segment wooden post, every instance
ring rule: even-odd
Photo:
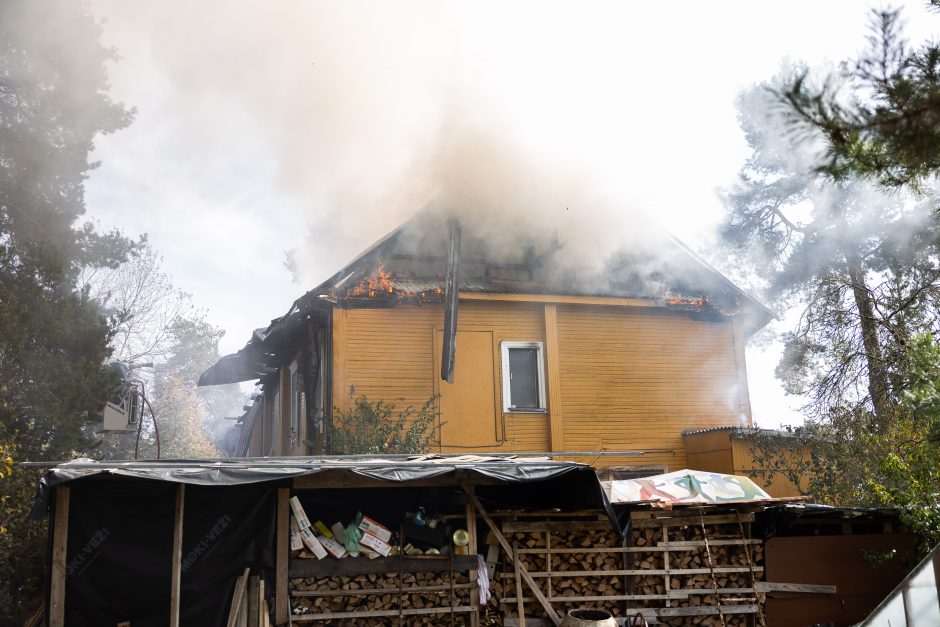
[[[515,581],[515,586],[517,601],[517,609],[519,616],[519,627],[526,627],[526,621],[521,578],[521,572],[522,566],[519,559],[517,542],[513,541],[513,558]]]
[[[50,606],[49,627],[65,627],[65,605],[66,565],[69,505],[69,487],[65,485],[58,485],[55,492],[55,506],[53,526],[53,541],[50,596]]]
[[[290,614],[288,591],[289,532],[289,488],[278,488],[277,494],[276,537],[276,567],[275,590],[275,623],[279,625],[287,622]]]
[[[467,547],[469,555],[477,555],[478,551],[477,540],[476,511],[472,503],[466,504],[466,527],[469,537],[469,542]],[[475,610],[470,615],[471,627],[479,627],[480,623],[479,610],[480,604],[479,591],[476,587],[472,587],[470,594],[470,601]],[[475,583],[478,576],[477,568],[469,570],[469,578],[471,583]],[[465,485],[464,489],[470,491],[474,490],[473,485]]]
[[[563,421],[561,395],[560,357],[557,330],[557,307],[555,303],[545,303],[544,308],[545,334],[545,359],[550,425],[551,451],[564,451]]]
[[[548,615],[553,624],[557,627],[561,625],[561,619],[525,567],[519,562],[518,567],[520,575]],[[510,560],[515,561],[515,553],[506,538],[472,491],[468,493],[469,499],[503,548]]]
[[[183,523],[184,517],[185,485],[181,483],[177,486],[174,519],[171,575],[170,616],[170,627],[179,627],[181,574]]]
[[[332,312],[332,342],[330,348],[332,355],[331,373],[332,383],[332,407],[326,408],[331,412],[335,409],[341,412],[345,411],[347,406],[348,392],[345,382],[345,361],[347,357],[346,347],[347,331],[347,310],[340,306],[334,306]]]

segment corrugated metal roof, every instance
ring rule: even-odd
[[[719,431],[732,431],[741,429],[754,430],[752,428],[728,425],[719,426],[697,429],[683,430],[681,435],[686,436]]]

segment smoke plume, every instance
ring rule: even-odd
[[[641,220],[631,219],[631,209],[576,166],[575,160],[526,141],[484,94],[483,79],[466,69],[475,41],[453,41],[455,10],[435,3],[381,5],[346,3],[291,3],[289,11],[272,11],[249,2],[197,3],[170,2],[144,7],[106,0],[97,0],[95,10],[120,27],[105,32],[149,33],[149,61],[177,83],[168,87],[188,94],[175,117],[184,134],[208,137],[224,118],[231,133],[261,129],[269,144],[260,159],[273,159],[278,187],[302,213],[310,232],[289,254],[291,269],[301,286],[311,287],[368,245],[428,205],[448,215],[459,217],[466,230],[488,241],[494,253],[517,250],[520,237],[546,242],[559,235],[569,262],[595,264],[630,239]],[[271,207],[274,220],[281,207]]]

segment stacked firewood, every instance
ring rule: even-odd
[[[450,588],[449,572],[420,572],[402,574],[400,594],[398,573],[319,577],[291,579],[292,612],[295,617],[334,612],[357,612],[409,610],[413,609],[450,608],[453,593],[453,607],[470,606],[471,589],[465,586]],[[399,625],[398,617],[367,617],[358,616],[345,619],[335,619],[315,623],[333,626],[372,626]],[[441,613],[405,616],[405,625],[451,625],[450,612]],[[470,583],[467,573],[455,572],[453,583],[457,586]],[[467,613],[455,613],[453,625],[469,625],[469,618]],[[357,595],[354,591],[367,591]]]
[[[703,572],[691,574],[646,575],[635,578],[634,592],[638,594],[661,595],[666,592],[679,597],[669,600],[668,606],[674,608],[710,608],[715,614],[660,617],[660,622],[666,625],[741,626],[753,624],[754,615],[730,613],[729,607],[753,605],[759,601],[752,591],[755,581],[763,579],[760,571],[751,571],[751,567],[759,567],[763,561],[763,548],[761,544],[744,544],[741,527],[735,523],[706,526],[705,531],[700,524],[667,526],[668,536],[664,537],[662,527],[647,527],[634,530],[631,535],[634,546],[660,546],[665,542],[696,542],[702,545],[685,549],[678,547],[653,554],[639,554],[636,569],[665,569],[667,558],[669,570],[695,569]],[[662,608],[664,604],[662,600],[637,601],[637,607]],[[727,568],[738,568],[741,572],[723,572]],[[710,543],[708,547],[703,545],[706,538]]]
[[[569,575],[536,578],[544,594],[553,599],[552,606],[562,616],[570,609],[588,606],[607,610],[615,616],[623,616],[625,605],[622,601],[594,602],[573,601],[569,603],[558,599],[565,597],[626,595],[627,578],[620,575],[603,576],[601,572],[629,568],[622,553],[595,552],[591,549],[623,546],[623,540],[610,529],[578,529],[575,523],[571,531],[550,533],[550,545],[552,549],[584,549],[584,552],[567,552],[552,554],[550,569],[544,552],[526,553],[522,551],[546,548],[549,534],[544,532],[514,533],[506,535],[509,542],[515,542],[520,550],[519,561],[529,572],[573,573]],[[495,596],[502,598],[516,598],[514,573],[511,563],[507,563],[491,584]],[[527,586],[522,584],[526,617],[544,617],[545,613]],[[503,603],[503,615],[518,617],[517,603]]]
[[[758,598],[753,592],[754,582],[763,579],[762,571],[754,569],[763,565],[763,546],[758,543],[747,543],[742,526],[736,524],[706,524],[708,549],[704,546],[705,534],[700,524],[676,525],[661,526],[650,521],[636,526],[625,541],[611,530],[591,528],[573,521],[558,532],[537,531],[507,534],[507,538],[520,549],[519,561],[531,574],[572,572],[571,576],[535,577],[546,597],[551,599],[554,610],[562,616],[569,608],[588,607],[607,610],[615,616],[633,616],[637,610],[647,609],[656,614],[661,624],[680,625],[730,626],[759,624],[753,613],[740,613],[743,607],[758,604]],[[504,561],[493,583],[494,593],[502,600],[501,609],[505,616],[518,617],[516,582],[511,562],[503,556]],[[545,617],[546,613],[524,582],[521,587],[526,617]],[[646,596],[650,598],[599,600],[595,597]],[[623,552],[602,552],[598,548],[635,547]],[[560,599],[568,596],[596,598],[568,603]],[[651,571],[647,574],[606,574],[610,571],[637,571]],[[548,548],[553,549],[584,549],[547,554]],[[695,570],[700,572],[672,574],[676,570]],[[670,548],[669,543],[697,543]],[[730,567],[740,572],[725,572]]]

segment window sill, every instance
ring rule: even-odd
[[[540,408],[504,408],[504,413],[511,414],[547,414],[549,410]]]

